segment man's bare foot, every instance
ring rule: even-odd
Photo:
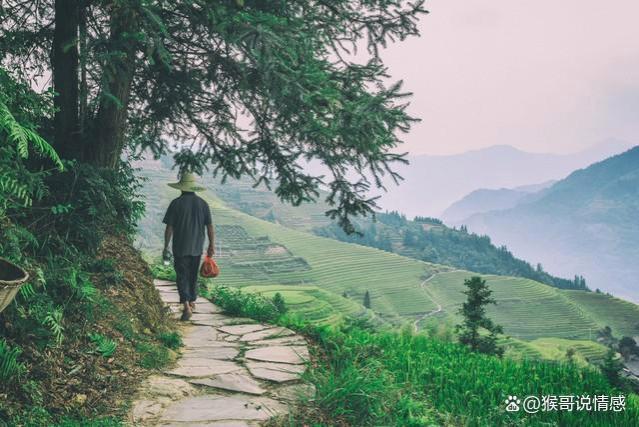
[[[190,320],[191,316],[192,316],[192,312],[189,307],[189,309],[184,308],[181,318],[182,321],[186,321]]]
[[[183,305],[183,312],[181,318],[182,321],[187,321],[191,318],[192,314],[192,311],[190,303],[186,302]]]
[[[196,306],[195,302],[189,302],[190,309],[193,311],[195,311]]]

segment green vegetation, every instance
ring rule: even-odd
[[[409,426],[454,425],[489,426],[506,425],[550,425],[575,426],[632,425],[639,415],[639,397],[610,385],[604,374],[597,370],[570,362],[562,363],[526,360],[520,361],[476,353],[461,345],[414,333],[407,328],[402,331],[380,330],[363,321],[347,319],[338,326],[321,326],[280,315],[270,320],[297,330],[312,339],[313,359],[305,378],[316,386],[316,396],[302,404],[282,423],[296,425],[394,425]],[[624,412],[550,411],[529,415],[522,411],[513,413],[505,411],[507,396],[583,395],[627,396]],[[242,292],[237,292],[220,301],[222,308],[235,310],[246,300]],[[268,307],[272,302],[262,297],[258,303]],[[241,313],[247,314],[255,310],[247,307]]]
[[[283,314],[281,310],[282,306],[275,303],[277,292],[270,300],[260,295],[251,293],[243,292],[241,290],[222,286],[215,287],[210,287],[205,295],[225,310],[225,312],[231,315],[246,317],[265,322],[273,321]]]
[[[480,273],[524,277],[563,289],[572,289],[587,290],[585,280],[579,276],[573,281],[553,276],[546,272],[539,266],[534,267],[529,263],[517,258],[504,246],[496,247],[488,236],[469,233],[466,227],[462,226],[459,230],[446,227],[439,219],[417,217],[412,221],[397,212],[377,213],[375,223],[371,220],[357,220],[355,228],[360,234],[347,234],[334,224],[320,226],[314,229],[315,234],[343,241],[360,244],[434,263],[446,265]]]
[[[404,425],[422,426],[435,424],[484,426],[511,425],[551,425],[580,426],[631,425],[639,416],[639,400],[636,395],[627,395],[625,412],[582,412],[554,411],[528,415],[522,411],[511,413],[504,411],[507,395],[523,396],[601,394],[617,396],[624,393],[610,385],[604,376],[596,370],[579,367],[575,364],[537,361],[518,361],[470,352],[463,346],[405,332],[378,332],[355,326],[346,326],[340,329],[321,329],[313,335],[319,347],[318,356],[323,363],[312,365],[309,378],[317,387],[316,399],[298,412],[299,422],[309,424],[328,419],[332,425]]]
[[[279,293],[282,297],[288,310],[293,314],[315,324],[335,325],[340,323],[348,316],[369,318],[373,314],[365,312],[362,306],[356,302],[333,293],[314,286],[274,285],[267,285],[263,286],[251,286],[242,288],[243,292],[258,293],[268,298],[275,298],[275,295]]]
[[[271,298],[279,291],[292,312],[312,321],[325,324],[338,324],[345,316],[369,318],[374,317],[379,321],[399,325],[406,322],[416,322],[419,329],[425,329],[428,322],[456,324],[462,321],[457,312],[464,301],[464,280],[476,274],[439,265],[427,263],[372,248],[319,237],[250,216],[231,208],[209,193],[203,195],[210,201],[218,235],[217,260],[222,270],[221,276],[210,282],[264,294]],[[498,305],[487,309],[488,316],[503,327],[507,336],[501,339],[510,358],[543,357],[564,361],[566,351],[572,342],[578,347],[589,341],[593,347],[585,346],[574,357],[580,363],[590,360],[595,363],[603,359],[600,345],[594,342],[598,330],[610,323],[618,336],[639,334],[637,318],[639,306],[599,293],[557,289],[526,278],[487,275],[482,277],[493,291]],[[157,258],[161,251],[162,215],[171,198],[177,194],[164,184],[174,177],[164,170],[144,171],[141,175],[149,179],[142,191],[153,202],[146,217],[141,221],[139,244],[149,259]],[[288,265],[292,259],[300,259],[296,267],[267,270],[260,263],[277,264],[278,260]],[[171,268],[156,266],[156,270],[169,279],[173,277]],[[372,311],[366,311],[363,302],[367,289],[370,293]],[[556,338],[545,342],[532,343],[541,338]],[[300,210],[307,212],[309,208],[303,205]]]
[[[157,340],[161,343],[166,347],[170,349],[176,350],[182,346],[183,344],[181,336],[178,332],[172,331],[174,332],[162,332],[157,335]]]
[[[456,331],[458,335],[459,342],[467,346],[474,351],[501,356],[503,353],[503,349],[497,346],[498,335],[503,333],[503,328],[493,323],[491,319],[486,316],[486,306],[490,304],[496,304],[496,302],[491,296],[492,292],[486,285],[486,281],[479,277],[475,276],[464,281],[464,286],[468,287],[464,293],[467,297],[467,301],[462,304],[462,308],[459,311],[463,318],[463,322],[456,327]]]
[[[7,344],[5,340],[0,340],[0,381],[8,384],[18,379],[26,370],[26,366],[22,363],[18,362],[18,359],[22,352],[19,348],[10,348]]]
[[[103,336],[103,335],[96,333],[90,333],[89,336],[90,340],[96,345],[96,351],[102,356],[107,358],[112,356],[115,352],[117,348],[117,343],[114,341]]]
[[[600,293],[588,293],[567,291],[563,293],[568,299],[579,307],[582,311],[586,312],[600,325],[610,326],[614,335],[621,336],[626,335],[631,336],[635,336],[639,335],[639,306],[631,302]]]
[[[376,213],[376,221],[360,217],[354,221],[355,230],[361,234],[348,234],[323,214],[330,207],[321,201],[293,206],[283,203],[271,192],[261,186],[256,187],[247,179],[229,181],[222,183],[217,179],[207,186],[228,206],[257,218],[298,230],[312,232],[321,236],[372,247],[429,262],[451,266],[462,269],[481,273],[524,277],[564,289],[587,289],[585,281],[580,275],[573,280],[564,279],[550,275],[539,266],[533,266],[529,263],[517,258],[504,246],[496,247],[488,236],[481,236],[469,232],[464,225],[460,229],[448,228],[439,219],[427,217],[417,217],[412,221],[396,212]],[[164,158],[163,167],[173,164],[170,160]]]

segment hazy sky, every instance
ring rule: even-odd
[[[610,137],[639,142],[639,0],[429,0],[426,4],[431,13],[423,17],[420,24],[422,35],[392,46],[382,54],[394,78],[404,80],[406,89],[415,93],[410,111],[423,119],[405,139],[405,148],[414,154],[448,154],[499,144],[509,144],[528,151],[541,152],[574,152]]]

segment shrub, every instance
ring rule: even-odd
[[[273,297],[272,300],[273,305],[274,305],[277,312],[283,315],[287,312],[287,308],[285,304],[285,302],[282,296],[278,291]]]
[[[165,346],[171,349],[175,350],[179,348],[183,345],[182,339],[179,333],[175,332],[165,332],[157,334],[157,339]]]
[[[249,293],[245,293],[238,289],[221,286],[216,286],[209,289],[207,297],[211,298],[215,304],[219,305],[227,313],[231,315],[249,317],[261,321],[274,323],[279,319],[282,314],[279,310],[274,301],[257,294]]]
[[[165,366],[170,362],[171,358],[170,354],[166,347],[147,342],[141,342],[136,345],[136,350],[141,356],[139,362],[138,362],[141,367],[147,369],[159,369]]]

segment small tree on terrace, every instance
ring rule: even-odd
[[[503,349],[499,348],[496,342],[498,334],[503,333],[502,327],[493,323],[486,315],[486,305],[491,304],[496,304],[496,302],[491,296],[492,292],[488,287],[485,280],[476,276],[469,279],[465,280],[464,285],[468,288],[464,293],[468,297],[459,312],[463,316],[464,320],[462,324],[456,326],[456,331],[459,336],[460,343],[468,346],[474,351],[501,356],[503,353]]]
[[[363,303],[364,307],[370,309],[371,307],[371,300],[369,291],[367,290],[365,293]]]
[[[619,351],[623,357],[626,362],[634,355],[639,357],[639,347],[636,342],[633,338],[628,336],[623,336],[618,344]]]

